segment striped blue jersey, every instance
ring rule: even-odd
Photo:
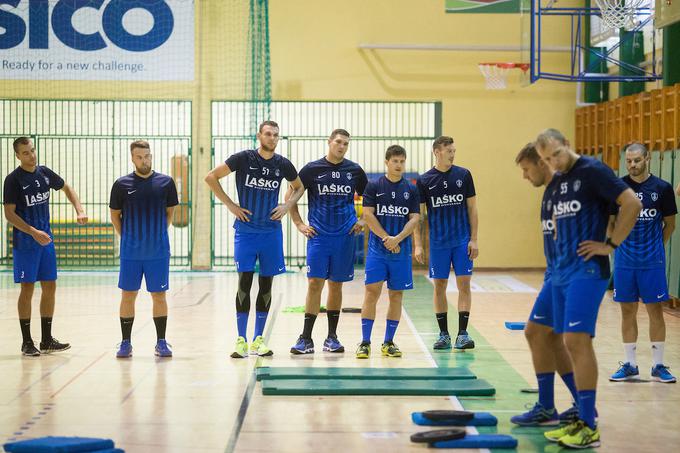
[[[430,242],[430,247],[435,249],[455,247],[469,242],[471,234],[467,204],[467,199],[476,196],[472,175],[467,169],[455,165],[445,172],[432,168],[418,178],[417,185],[421,202],[426,204],[427,208]]]
[[[552,215],[552,203],[551,199],[554,195],[556,190],[556,183],[557,175],[554,175],[550,182],[546,187],[543,194],[540,218],[541,216],[541,220],[544,248],[544,253],[546,260],[547,272],[551,273],[556,254],[554,234],[555,230]]]
[[[229,169],[236,174],[236,185],[240,206],[252,212],[249,222],[243,222],[238,219],[235,220],[234,225],[236,232],[247,233],[260,233],[281,229],[281,220],[270,220],[272,210],[278,205],[280,186],[283,178],[289,181],[295,180],[298,176],[295,167],[288,159],[276,153],[271,159],[265,159],[255,150],[244,150],[230,156],[225,162]]]
[[[15,213],[27,223],[38,230],[44,231],[51,236],[49,207],[50,189],[61,190],[64,185],[64,180],[50,169],[44,166],[36,166],[34,172],[28,172],[19,166],[5,178],[3,190],[3,204],[15,204]],[[13,247],[17,250],[27,250],[40,248],[40,244],[31,236],[13,227]]]
[[[171,177],[154,171],[148,178],[142,178],[133,172],[116,180],[112,187],[109,208],[122,211],[122,224],[120,254],[120,259],[137,260],[149,260],[165,258],[170,256],[170,248],[166,208],[178,205],[178,197],[175,182]]]
[[[674,216],[677,212],[675,196],[672,186],[667,182],[651,174],[644,182],[640,183],[635,182],[628,176],[621,178],[636,194],[643,206],[635,225],[629,235],[615,251],[615,266],[620,268],[641,269],[665,268],[665,251],[663,241],[663,218],[669,216]],[[615,206],[615,213],[619,207]]]
[[[553,266],[553,281],[561,285],[576,279],[604,279],[610,276],[609,260],[607,256],[595,256],[586,261],[576,253],[581,242],[588,240],[605,241],[610,204],[614,203],[618,196],[628,188],[605,164],[591,157],[580,156],[569,171],[555,176],[555,191],[551,200],[557,233],[556,244],[556,254]]]
[[[300,170],[299,176],[308,193],[309,210],[308,214],[309,224],[321,235],[347,235],[357,220],[356,211],[354,205],[354,192],[362,195],[367,183],[367,178],[365,173],[359,165],[345,158],[340,164],[332,164],[325,157],[309,163]]]
[[[403,178],[396,183],[392,182],[384,175],[377,179],[368,183],[363,195],[363,207],[375,207],[375,216],[385,231],[391,236],[396,236],[402,231],[409,219],[409,215],[419,213],[419,197],[416,187]],[[411,235],[400,243],[400,253],[392,253],[384,247],[382,240],[371,231],[368,243],[368,252],[391,259],[401,259],[410,257],[412,252]]]

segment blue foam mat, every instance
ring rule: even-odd
[[[114,442],[109,439],[74,437],[50,436],[7,443],[3,445],[5,451],[12,453],[66,453],[89,452],[96,452],[102,450],[109,450],[114,448]]]
[[[454,440],[435,442],[429,445],[433,448],[488,448],[509,449],[513,449],[517,447],[518,443],[517,439],[509,435],[487,434],[481,434],[479,435],[467,435],[463,438]]]
[[[510,330],[524,330],[526,326],[526,322],[512,322],[506,321],[505,323],[505,327]]]
[[[411,414],[412,420],[415,424],[423,426],[496,426],[498,422],[497,418],[488,412],[475,412],[472,420],[431,420],[423,416],[422,412],[414,412]]]

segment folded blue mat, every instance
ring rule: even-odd
[[[104,450],[109,450],[114,448],[114,442],[108,439],[73,437],[49,436],[40,438],[19,441],[7,443],[3,445],[5,451],[12,453],[60,453],[83,452],[90,452]]]
[[[509,435],[487,434],[481,434],[479,435],[467,435],[461,439],[435,442],[429,446],[433,448],[501,448],[511,449],[516,448],[518,444],[517,439]]]
[[[488,412],[475,412],[472,420],[432,420],[423,416],[422,412],[412,412],[412,420],[415,424],[423,426],[496,426],[498,422],[497,418]]]
[[[512,322],[506,321],[505,323],[505,327],[510,330],[524,330],[526,326],[526,322]]]

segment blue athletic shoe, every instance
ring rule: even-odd
[[[128,358],[132,356],[132,349],[131,341],[129,340],[124,340],[119,344],[119,348],[116,354],[117,359],[118,358]]]
[[[298,339],[296,344],[290,349],[290,353],[297,355],[306,354],[310,354],[314,353],[314,344],[312,339],[304,339],[301,334]]]
[[[576,422],[579,418],[579,410],[577,404],[572,402],[572,406],[568,409],[561,413],[559,415],[560,424],[571,424]],[[599,416],[596,408],[594,412],[595,413],[595,417],[596,423]]]
[[[334,353],[341,353],[345,351],[344,347],[338,340],[337,336],[328,336],[324,342],[323,347],[323,351]]]
[[[629,362],[623,363],[619,362],[620,368],[608,379],[611,381],[616,381],[616,382],[629,380],[634,379],[639,377],[639,370],[637,366],[631,366]]]
[[[463,331],[458,334],[454,347],[454,348],[460,350],[468,349],[472,349],[476,346],[474,342],[468,334],[467,331]]]
[[[669,367],[662,364],[658,364],[652,368],[651,375],[653,380],[664,383],[675,383],[676,379],[669,371]]]
[[[433,349],[438,350],[444,350],[451,349],[452,347],[452,343],[450,335],[442,332],[441,331],[438,340],[434,343],[433,348]]]
[[[155,347],[155,355],[161,357],[172,357],[173,354],[170,348],[171,345],[168,344],[165,339],[159,339]]]
[[[560,424],[560,418],[555,408],[548,410],[544,408],[538,401],[530,410],[522,414],[511,417],[510,421],[515,424],[521,426],[555,426]]]

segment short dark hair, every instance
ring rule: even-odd
[[[398,156],[402,156],[406,159],[407,154],[405,149],[401,146],[396,144],[388,147],[385,154],[385,160],[390,160],[391,157]]]
[[[545,147],[550,141],[557,141],[560,145],[567,146],[568,142],[564,135],[559,131],[552,128],[548,128],[539,134],[537,138],[535,144],[541,147]]]
[[[141,140],[135,140],[137,141],[133,141],[130,145],[130,149],[131,155],[135,148],[148,149],[150,150],[150,146],[148,142],[149,141]]]
[[[453,138],[449,136],[438,136],[434,141],[432,146],[433,150],[434,151],[442,147],[452,145],[454,142]]]
[[[338,128],[339,129],[334,129],[331,133],[329,139],[334,139],[336,135],[342,135],[348,138],[350,138],[350,135],[348,131],[344,129]]]
[[[30,142],[30,138],[25,136],[23,136],[15,139],[13,143],[13,148],[15,153],[17,153],[20,145],[28,145]]]
[[[632,142],[628,144],[627,144],[625,148],[625,151],[640,152],[642,153],[643,157],[647,157],[648,151],[647,147],[643,144],[639,142]]]
[[[278,124],[275,121],[271,120],[266,120],[259,124],[258,133],[261,133],[264,127],[267,126],[276,127],[274,128],[280,129]]]
[[[532,142],[525,145],[520,151],[516,157],[515,162],[517,165],[524,160],[528,160],[534,164],[538,164],[541,159],[535,147],[535,143]]]

